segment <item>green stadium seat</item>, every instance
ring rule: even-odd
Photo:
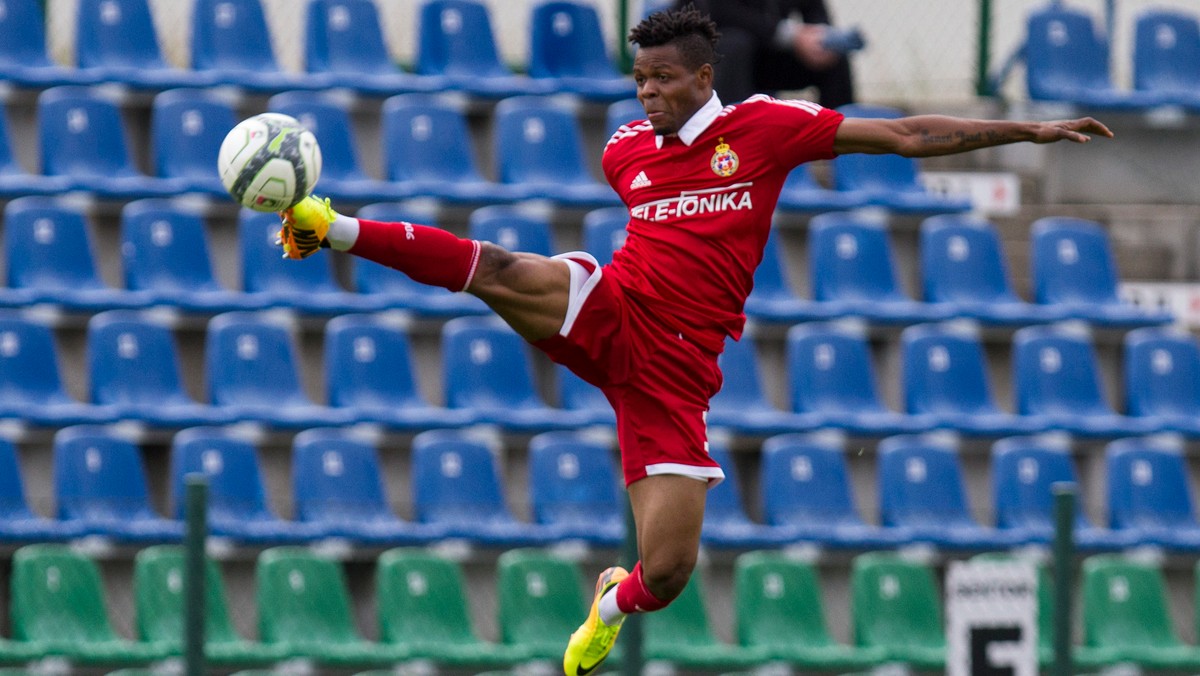
[[[734,573],[734,591],[738,643],[764,649],[772,659],[785,661],[806,669],[833,670],[868,668],[885,662],[888,654],[881,648],[857,648],[838,643],[829,634],[824,616],[820,589],[813,566],[776,552],[759,551],[745,553],[736,559]]]
[[[703,584],[701,570],[697,568],[682,593],[665,608],[644,616],[644,651],[646,659],[668,661],[681,668],[704,669],[749,667],[769,661],[768,651],[760,647],[736,646],[725,644],[716,638],[711,631],[702,591]]]
[[[383,643],[403,647],[411,658],[427,660],[448,666],[505,665],[515,663],[524,657],[523,651],[509,646],[493,644],[482,640],[478,637],[470,621],[462,572],[457,564],[421,549],[402,548],[387,551],[379,558],[376,571],[376,590],[381,639]]]
[[[941,604],[932,570],[925,565],[906,560],[895,554],[879,552],[859,555],[854,560],[851,573],[852,620],[856,644],[860,646],[882,648],[890,660],[907,663],[915,668],[941,671],[945,669],[946,646],[942,620]]]
[[[279,547],[265,550],[259,555],[256,572],[260,635],[263,643],[283,645],[290,656],[305,657],[330,666],[371,666],[398,662],[408,657],[400,646],[384,645],[364,640],[355,626],[346,579],[340,565],[335,561],[319,557],[307,549],[295,547]]]
[[[1082,597],[1085,645],[1110,651],[1113,662],[1133,662],[1149,669],[1192,670],[1200,668],[1200,649],[1183,643],[1173,627],[1166,600],[1166,585],[1161,571],[1156,565],[1132,560],[1119,555],[1097,555],[1084,560],[1082,575]]]
[[[145,548],[136,555],[133,580],[137,631],[141,641],[161,646],[175,655],[182,655],[184,623],[183,571],[185,563],[182,547],[165,545]],[[224,583],[217,565],[213,560],[206,560],[205,599],[205,651],[207,660],[213,664],[228,665],[278,662],[288,656],[280,646],[270,646],[242,639],[236,632],[231,621]]]
[[[22,547],[13,555],[12,566],[10,610],[12,631],[15,639],[24,642],[42,656],[59,656],[84,664],[143,664],[167,658],[169,652],[157,646],[132,642],[118,636],[111,626],[105,606],[104,592],[99,570],[94,562],[64,545],[39,544]]]
[[[502,554],[497,560],[497,602],[501,641],[505,644],[524,650],[531,659],[561,660],[569,637],[586,617],[590,606],[584,595],[585,582],[579,567],[574,563],[537,549],[513,549]],[[619,659],[615,654],[610,654],[609,661]],[[614,653],[620,649],[619,641]]]

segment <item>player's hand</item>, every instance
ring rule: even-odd
[[[1072,120],[1062,120],[1040,123],[1035,131],[1034,143],[1043,144],[1065,140],[1077,143],[1087,143],[1092,139],[1089,134],[1112,138],[1114,134],[1105,125],[1091,117],[1085,117]]]
[[[800,24],[793,35],[793,50],[796,56],[806,65],[813,70],[818,71],[826,70],[836,64],[841,57],[836,53],[825,48],[824,39],[828,26],[821,24]]]
[[[280,214],[283,223],[275,243],[283,248],[283,257],[297,260],[305,258],[317,252],[322,246],[322,242],[313,230],[307,230],[292,227],[288,211]]]

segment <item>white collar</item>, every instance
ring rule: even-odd
[[[676,135],[686,146],[690,146],[698,137],[702,133],[711,125],[723,108],[722,104],[715,91],[710,98],[680,129]],[[656,147],[661,149],[665,137],[661,135],[656,135]]]

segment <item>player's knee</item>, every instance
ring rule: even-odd
[[[658,600],[670,602],[680,595],[691,577],[695,564],[695,558],[677,558],[672,560],[648,565],[644,560],[642,572],[643,581],[647,588]]]

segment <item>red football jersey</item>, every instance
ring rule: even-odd
[[[753,286],[753,273],[762,258],[778,196],[788,173],[799,164],[812,160],[832,158],[835,133],[844,116],[811,102],[780,100],[761,95],[724,108],[715,96],[683,126],[677,136],[658,137],[647,120],[623,125],[606,144],[602,164],[607,179],[631,211],[626,242],[606,269],[632,296],[654,309],[672,328],[713,352],[722,352],[725,335],[740,338],[745,321],[742,307]]]

